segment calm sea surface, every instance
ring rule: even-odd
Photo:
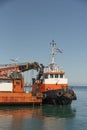
[[[87,130],[87,87],[75,87],[74,90],[76,92],[77,96],[77,100],[72,102],[71,107],[70,106],[64,107],[51,106],[33,107],[0,107],[0,130]]]

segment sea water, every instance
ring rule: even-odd
[[[4,107],[0,107],[0,130],[87,130],[87,87],[83,87],[83,86],[81,87],[75,87],[73,88],[77,96],[77,100],[72,102],[71,106],[51,106],[40,106],[36,107],[34,106],[28,107],[30,106],[20,107],[12,106]]]

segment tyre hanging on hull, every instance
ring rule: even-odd
[[[43,104],[47,104],[50,105],[48,104],[53,105],[70,105],[72,101],[72,100],[76,100],[76,96],[73,90],[69,89],[65,90],[61,89],[62,90],[50,90],[46,92],[43,93],[43,98],[42,102]]]

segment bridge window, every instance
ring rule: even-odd
[[[48,74],[46,74],[45,77],[46,80],[48,78]]]
[[[50,78],[53,78],[53,74],[50,74]]]
[[[58,78],[58,74],[55,74],[55,78]]]
[[[60,78],[63,78],[63,74],[60,74]]]

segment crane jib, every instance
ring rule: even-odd
[[[40,65],[36,62],[32,62],[34,63],[27,63],[23,65],[19,65],[19,70],[21,70],[23,72],[27,70],[31,70],[32,69],[38,70],[39,66]]]

